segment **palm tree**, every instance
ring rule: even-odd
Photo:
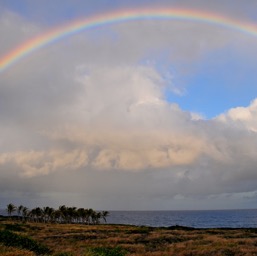
[[[101,216],[105,222],[106,224],[107,220],[106,222],[106,217],[110,216],[109,215],[109,212],[107,211],[102,211],[101,214]]]
[[[77,215],[78,219],[78,222],[83,223],[85,223],[87,215],[86,209],[82,208],[78,208],[80,209],[77,209],[77,213],[78,217]]]
[[[6,209],[8,213],[8,216],[11,217],[12,213],[16,211],[16,207],[17,208],[14,204],[11,203],[7,205],[7,209]]]
[[[95,211],[91,208],[89,209],[87,209],[87,224],[93,223],[94,221]]]
[[[51,216],[54,210],[53,208],[46,206],[48,207],[43,207],[42,212],[43,221],[45,222],[49,222],[49,221],[51,218]]]
[[[51,222],[53,221],[53,217],[55,217],[53,215],[55,211],[55,209],[51,207],[49,207],[48,212],[48,221],[52,221]]]
[[[90,209],[83,208],[69,207],[63,205],[58,207],[60,208],[56,210],[55,209],[47,206],[42,208],[36,207],[29,211],[30,210],[26,207],[22,205],[18,207],[11,203],[7,205],[6,211],[8,212],[8,216],[11,218],[13,211],[14,213],[17,209],[18,219],[25,221],[42,222],[47,223],[51,222],[60,223],[73,223],[96,224],[100,224],[102,218],[106,224],[106,218],[110,215],[108,211],[97,212],[90,208]]]
[[[55,222],[56,223],[61,223],[61,221],[62,221],[64,217],[60,209],[56,210],[52,213],[52,218]]]
[[[68,213],[69,223],[72,223],[76,222],[77,218],[78,218],[77,209],[76,207],[68,207]]]
[[[43,207],[42,212],[42,214],[43,222],[47,222],[48,218],[48,208],[50,207]]]
[[[61,205],[63,206],[59,206],[59,210],[61,213],[61,217],[63,222],[67,222],[68,215],[67,208],[65,205]]]
[[[37,219],[39,222],[42,222],[43,211],[40,207],[36,207],[35,212]]]
[[[96,224],[100,224],[100,220],[102,216],[101,212],[97,212],[96,215]]]
[[[34,207],[28,214],[30,221],[35,222],[36,222],[36,211]]]
[[[29,216],[30,216],[32,221],[35,222],[42,222],[43,211],[42,210],[40,207],[35,207],[37,208],[34,208],[30,211]]]
[[[100,223],[101,213],[102,212],[99,212],[93,211],[91,215],[92,223],[95,224],[99,224]]]
[[[20,219],[22,219],[21,214],[24,207],[25,206],[21,205],[17,208],[17,212]]]
[[[84,209],[84,214],[83,212],[84,218],[83,216],[85,224],[89,224],[90,223],[90,219],[91,215],[90,209]]]
[[[23,221],[25,221],[27,218],[29,213],[29,209],[27,207],[23,207],[22,212]]]

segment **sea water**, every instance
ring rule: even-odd
[[[248,227],[257,228],[257,209],[252,209],[250,210],[216,210],[194,211],[110,211],[110,215],[107,219],[108,223],[117,224],[143,225],[157,227],[161,226],[165,227],[177,225],[184,226],[199,228],[219,228],[223,227],[234,228],[250,228]]]
[[[193,211],[110,211],[110,214],[107,218],[107,223],[114,224],[127,224],[132,225],[160,227],[165,227],[177,225],[190,227],[201,228],[226,228],[224,227],[233,228],[257,228],[257,209],[252,209],[248,210],[215,210]],[[0,210],[0,215],[7,215],[6,210]]]

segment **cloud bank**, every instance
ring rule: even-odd
[[[118,200],[117,195],[122,195],[133,209],[141,204],[140,197],[156,200],[156,205],[160,205],[170,199],[219,195],[254,192],[256,188],[257,178],[256,166],[257,162],[257,99],[245,107],[237,107],[229,110],[212,119],[206,120],[196,113],[184,110],[177,104],[166,100],[166,91],[170,89],[174,93],[185,90],[184,86],[176,85],[170,76],[193,72],[192,64],[200,60],[208,52],[232,45],[235,33],[204,25],[150,21],[150,25],[146,22],[119,25],[78,35],[39,51],[0,75],[0,170],[2,198],[15,187],[13,197],[33,198],[30,194],[38,193],[39,197],[48,191],[53,201],[64,197],[62,193],[76,194],[78,202],[83,202],[79,195],[87,194],[90,202],[95,200],[96,204],[105,200],[96,199],[99,193]],[[0,16],[0,31],[9,36],[1,39],[0,53],[6,52],[10,45],[43,29],[29,24],[13,14],[4,12]],[[166,66],[180,67],[182,63],[186,65],[177,73],[173,73]],[[164,60],[164,65],[158,65],[159,59]],[[141,40],[142,30],[145,36]],[[61,177],[63,184],[58,184]],[[186,42],[189,36],[191,43]]]

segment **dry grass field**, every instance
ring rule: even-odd
[[[179,227],[162,228],[142,227],[119,225],[92,225],[70,224],[25,223],[10,221],[5,219],[0,222],[0,255],[9,256],[18,256],[22,255],[26,256],[39,255],[68,256],[84,255],[85,256],[135,256],[144,255],[148,256],[183,255],[213,255],[217,256],[222,255],[230,256],[235,255],[257,255],[257,229],[194,229]]]

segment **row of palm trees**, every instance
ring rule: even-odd
[[[51,207],[37,207],[30,210],[26,207],[22,205],[18,206],[18,207],[11,203],[7,205],[6,210],[10,218],[15,212],[19,220],[24,221],[36,222],[49,223],[72,223],[95,224],[100,224],[102,219],[106,224],[106,219],[109,214],[109,211],[104,211],[98,212],[91,209],[80,208],[74,207],[68,207],[64,205],[60,206],[57,210]]]

